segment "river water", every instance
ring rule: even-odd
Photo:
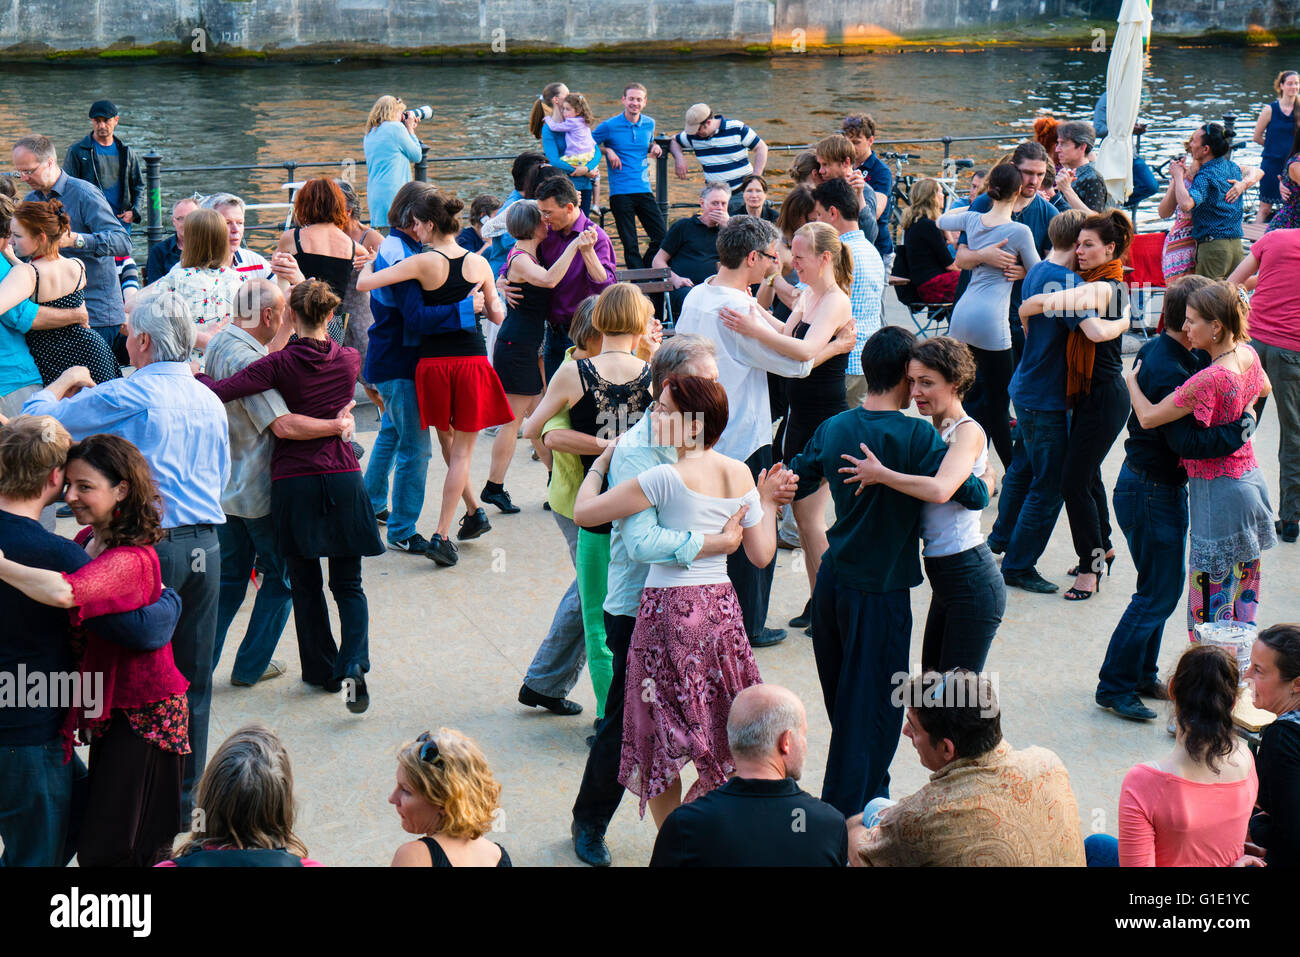
[[[545,83],[558,79],[588,96],[598,119],[615,114],[622,83],[637,79],[649,88],[647,111],[665,132],[679,131],[685,109],[697,100],[751,124],[770,145],[803,144],[835,131],[844,113],[865,110],[875,115],[880,141],[943,136],[1006,134],[1000,141],[954,145],[953,152],[985,165],[1026,134],[1036,116],[1087,117],[1105,85],[1106,55],[1087,51],[994,49],[974,53],[920,52],[843,57],[732,58],[629,61],[568,60],[429,63],[362,62],[188,66],[183,63],[9,64],[0,73],[0,138],[9,143],[28,132],[50,135],[60,152],[90,131],[86,111],[93,99],[111,98],[123,113],[118,135],[144,153],[154,148],[164,156],[164,224],[171,202],[194,191],[233,190],[255,203],[281,200],[285,171],[166,172],[171,167],[338,160],[356,163],[356,186],[365,196],[361,138],[368,109],[379,94],[400,94],[408,104],[432,104],[435,116],[419,129],[433,156],[511,154],[537,145],[528,135],[525,117]],[[1234,112],[1246,140],[1259,109],[1273,99],[1271,83],[1278,70],[1296,67],[1300,59],[1280,49],[1190,48],[1156,45],[1150,52],[1141,117],[1152,129],[1143,141],[1143,155],[1163,160],[1173,153],[1198,122]],[[508,161],[431,162],[430,179],[468,199],[481,192],[509,192]],[[694,201],[702,177],[693,161],[690,181],[669,180],[672,202]],[[791,154],[774,153],[769,164],[778,197],[789,181],[783,174]],[[926,156],[912,171],[937,172],[940,147],[905,147]],[[1239,151],[1239,160],[1259,155],[1257,146]]]

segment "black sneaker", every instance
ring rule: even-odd
[[[451,541],[435,533],[424,554],[426,558],[430,559],[440,566],[447,567],[455,565],[458,560],[457,548]]]
[[[389,548],[414,554],[423,554],[428,550],[429,542],[422,535],[415,533],[405,539],[397,541],[389,539],[387,544]]]
[[[1275,523],[1275,529],[1278,536],[1283,542],[1290,543],[1295,543],[1300,537],[1300,522],[1296,521],[1291,521],[1277,520]]]
[[[460,521],[456,539],[464,541],[475,539],[491,529],[491,526],[483,509],[479,507],[473,514],[467,513]]]
[[[480,498],[483,502],[494,505],[504,513],[509,514],[519,513],[521,509],[513,503],[509,494],[504,488],[497,492],[490,491],[485,487],[480,494]]]
[[[362,459],[365,453],[365,448],[353,440],[350,444],[352,450],[358,462]]]
[[[1157,713],[1144,705],[1136,693],[1129,693],[1124,695],[1110,696],[1098,694],[1094,697],[1097,705],[1129,720],[1153,720],[1157,718]]]
[[[376,514],[375,518],[378,524],[386,524],[390,514],[389,509],[383,509],[382,511]]]
[[[1002,570],[1002,574],[1005,584],[1009,587],[1016,587],[1030,592],[1043,594],[1054,593],[1059,590],[1059,586],[1044,579],[1034,568],[1021,572]]]

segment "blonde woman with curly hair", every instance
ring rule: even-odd
[[[218,866],[270,866],[275,867],[324,866],[308,857],[307,847],[294,832],[295,814],[293,773],[287,751],[275,732],[260,724],[244,726],[225,740],[209,761],[196,791],[193,830],[178,836],[170,859],[156,865],[161,867]]]
[[[391,865],[395,867],[512,867],[506,848],[484,836],[491,830],[501,791],[476,743],[457,731],[443,727],[435,734],[427,731],[401,749],[397,757],[396,786],[388,800],[396,809],[405,831],[423,836],[398,848]]]
[[[421,118],[417,113],[407,110],[401,98],[386,95],[378,98],[370,111],[363,140],[363,147],[367,168],[366,190],[371,226],[386,229],[388,209],[398,190],[413,179],[411,164],[421,160],[421,144],[414,131]]]

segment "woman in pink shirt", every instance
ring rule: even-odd
[[[1239,675],[1236,661],[1221,647],[1197,644],[1183,654],[1168,688],[1175,711],[1176,745],[1167,757],[1134,766],[1124,778],[1118,809],[1118,841],[1107,835],[1092,835],[1084,842],[1089,865],[1152,866],[1248,866],[1262,863],[1244,853],[1248,826],[1259,788],[1253,758],[1244,741],[1233,732],[1232,711],[1238,691]]]
[[[1219,458],[1182,461],[1189,477],[1188,488],[1190,506],[1189,549],[1188,630],[1193,639],[1196,624],[1228,620],[1254,623],[1260,598],[1260,558],[1263,551],[1277,544],[1267,485],[1248,439],[1237,451]],[[1150,403],[1137,384],[1138,361],[1126,377],[1134,414],[1143,428],[1151,429],[1191,414],[1201,426],[1217,426],[1236,421],[1262,397],[1269,396],[1272,386],[1259,357],[1249,344],[1248,307],[1236,286],[1217,281],[1192,293],[1187,302],[1184,331],[1192,347],[1207,352],[1212,361],[1157,405]]]

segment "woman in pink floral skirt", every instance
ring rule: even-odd
[[[743,688],[762,682],[746,635],[739,602],[727,576],[725,554],[697,559],[690,568],[653,564],[646,582],[628,655],[620,782],[639,797],[642,817],[648,804],[658,825],[681,803],[680,769],[693,762],[699,779],[685,797],[688,802],[723,784],[735,766],[727,743],[726,724],[732,700]],[[590,475],[605,475],[612,455],[612,446],[594,463],[577,496],[573,517],[579,525],[595,525],[656,507],[660,526],[715,534],[738,513],[747,557],[759,568],[771,563],[776,547],[776,498],[792,476],[779,464],[760,476],[757,488],[745,464],[711,450],[728,421],[727,393],[719,383],[696,376],[669,377],[651,411],[655,441],[677,450],[677,463],[656,466],[602,494]]]

